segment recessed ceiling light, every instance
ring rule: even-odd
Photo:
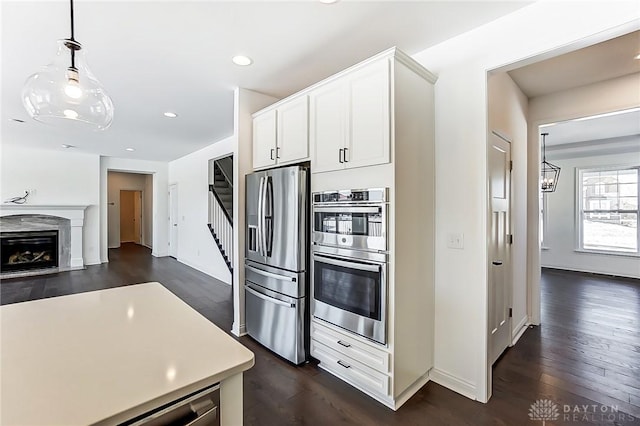
[[[247,66],[253,63],[252,59],[246,56],[240,55],[232,57],[232,61],[237,65],[242,66]]]
[[[319,0],[321,3],[326,4],[333,4],[337,2],[339,0]]]
[[[639,60],[640,60],[640,53],[638,54],[634,57],[634,59]]]
[[[24,123],[25,121],[21,119],[13,118],[12,118],[9,120],[20,123]]]
[[[172,118],[176,118],[177,116],[177,114],[173,112],[165,112],[164,115],[165,117]]]
[[[127,148],[124,150],[131,152],[135,151],[135,149],[133,148]]]
[[[68,144],[62,144],[61,147],[67,149],[72,148],[76,147],[75,146]]]

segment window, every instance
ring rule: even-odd
[[[547,194],[539,190],[539,205],[540,209],[539,220],[539,233],[540,245],[542,249],[548,249],[545,245],[545,235],[546,235],[548,215],[547,214]]]
[[[640,239],[638,224],[639,211],[638,206],[639,190],[638,186],[640,167],[627,167],[629,168],[593,169],[583,169],[578,171],[579,193],[579,204],[580,248],[586,250],[602,251],[617,253],[638,253],[638,243]]]

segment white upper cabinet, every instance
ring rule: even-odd
[[[337,81],[323,86],[314,91],[310,95],[310,138],[313,149],[312,162],[312,172],[320,172],[341,169],[344,163],[343,156],[346,140],[347,105],[345,85],[345,81]]]
[[[310,93],[310,139],[313,151],[312,162],[312,172],[314,173],[388,163],[390,158],[390,97],[389,60],[384,58],[322,86]]]
[[[253,168],[258,169],[282,164],[305,161],[309,159],[308,114],[308,97],[304,95],[293,99],[282,104],[278,107],[255,115],[253,121]]]
[[[309,156],[308,129],[308,96],[301,96],[290,101],[277,108],[277,125],[276,158],[278,163],[285,163],[306,160]]]
[[[271,110],[257,116],[253,120],[253,167],[256,168],[268,167],[276,164],[276,110]]]
[[[390,109],[389,94],[390,90],[389,73],[389,61],[385,59],[371,64],[351,75],[348,84],[349,94],[350,132],[344,156],[345,167],[357,167],[388,163],[390,158]]]

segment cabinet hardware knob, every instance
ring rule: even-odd
[[[343,153],[344,149],[339,149],[339,162],[341,163],[345,162],[343,160]]]
[[[344,342],[340,340],[338,340],[337,343],[343,346],[349,348],[347,347],[351,347],[352,346],[348,343]]]
[[[504,263],[501,261],[493,261],[492,264],[498,266],[500,266]]]
[[[280,157],[279,153],[280,147],[277,147],[276,150],[276,158],[279,159]]]
[[[348,148],[344,148],[343,151],[343,159],[345,163],[349,161],[347,158]]]
[[[270,159],[273,160],[274,160],[274,149],[271,149],[270,152]]]

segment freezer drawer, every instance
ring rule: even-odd
[[[305,326],[305,298],[292,298],[267,289],[246,280],[245,289],[245,312],[247,333],[258,342],[284,358],[296,364],[301,364],[307,360],[306,338]]]

